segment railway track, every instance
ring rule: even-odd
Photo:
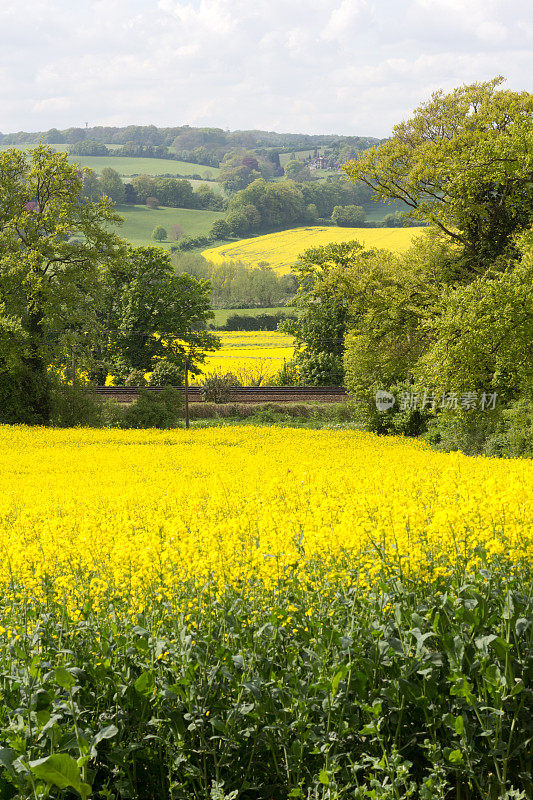
[[[233,403],[286,402],[340,402],[347,399],[348,395],[342,387],[283,387],[261,386],[259,387],[235,387],[230,391],[228,402]],[[111,397],[119,402],[129,402],[139,395],[139,387],[112,387],[98,386],[93,388],[94,393],[101,396]],[[203,402],[202,391],[200,387],[188,387],[189,403]],[[159,387],[148,387],[148,391],[156,393],[163,390]],[[183,387],[177,387],[183,392]]]

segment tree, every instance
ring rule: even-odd
[[[309,381],[324,385],[337,385],[342,382],[343,372],[342,360],[344,353],[344,341],[350,315],[349,298],[343,290],[343,273],[358,260],[368,257],[360,243],[354,241],[308,249],[301,256],[293,269],[298,281],[298,288],[295,298],[290,304],[298,309],[299,315],[296,321],[290,320],[281,325],[284,330],[294,336],[299,367]]]
[[[361,225],[365,220],[365,212],[363,207],[355,205],[340,206],[336,205],[334,208],[331,216],[332,220],[337,226],[346,227],[356,227]]]
[[[307,165],[300,161],[294,160],[289,160],[285,166],[284,171],[286,178],[296,181],[307,181],[311,180],[311,174]]]
[[[164,241],[168,239],[168,234],[166,229],[163,226],[159,225],[154,228],[152,235],[152,238],[157,241]]]
[[[127,374],[133,369],[151,369],[159,359],[165,359],[181,367],[187,353],[191,370],[196,373],[205,356],[205,352],[217,349],[220,345],[218,338],[204,330],[206,323],[213,315],[210,309],[210,284],[203,280],[197,280],[186,274],[175,275],[169,253],[158,247],[128,247],[126,256],[121,263],[112,265],[106,273],[106,298],[101,317],[101,325],[110,332],[107,360],[113,362]]]
[[[117,171],[106,166],[102,171],[100,181],[100,186],[102,193],[109,197],[116,203],[125,203],[125,190],[124,185]]]
[[[461,86],[447,95],[440,91],[434,93],[429,101],[417,108],[412,118],[395,126],[392,137],[384,143],[362,153],[357,160],[344,165],[345,172],[354,180],[364,181],[378,195],[387,199],[400,200],[410,208],[410,218],[433,222],[444,235],[463,246],[465,269],[472,274],[482,273],[496,258],[512,247],[513,234],[531,225],[533,202],[533,94],[496,90],[504,78],[498,77],[490,81]]]
[[[11,375],[25,411],[21,416],[32,422],[48,423],[51,411],[48,367],[59,355],[63,332],[88,329],[95,314],[101,268],[116,261],[122,251],[121,239],[106,229],[111,223],[120,224],[121,218],[113,212],[112,202],[105,198],[95,201],[83,196],[83,174],[69,164],[67,153],[55,153],[45,144],[28,153],[12,149],[0,154],[0,310],[8,321],[7,334],[1,337],[0,370],[8,380]]]
[[[229,223],[224,219],[216,219],[213,223],[210,229],[209,234],[211,238],[218,239],[228,239],[231,235],[231,229]]]

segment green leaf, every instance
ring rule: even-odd
[[[42,759],[29,762],[29,767],[31,772],[35,777],[55,786],[62,789],[69,788],[75,789],[81,796],[85,800],[87,799],[91,791],[91,787],[82,781],[80,769],[77,763],[73,758],[66,754],[55,754]]]
[[[4,767],[9,771],[12,771],[12,764],[17,756],[16,752],[8,748],[0,748],[0,765]]]
[[[154,686],[155,682],[153,674],[151,671],[144,671],[135,682],[134,686],[137,692],[145,695],[150,694]]]
[[[461,751],[462,750],[456,749],[449,753],[448,758],[449,762],[453,764],[459,764],[463,762],[463,755]]]
[[[113,724],[104,728],[97,733],[94,738],[92,744],[95,745],[101,741],[105,739],[110,739],[117,735],[119,729]]]
[[[324,769],[322,769],[319,774],[319,782],[325,786],[329,786],[330,782],[329,777],[327,773]]]
[[[344,664],[336,673],[332,680],[332,694],[334,697],[337,692],[340,681],[345,678],[348,673],[348,667]]]
[[[456,733],[460,736],[463,736],[464,732],[464,721],[462,715],[460,715],[455,719],[455,723],[454,725]]]
[[[59,667],[54,670],[54,674],[55,680],[59,686],[67,690],[72,688],[75,685],[76,681],[73,675],[66,669],[62,667]]]

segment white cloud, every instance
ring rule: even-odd
[[[499,73],[506,75],[512,88],[531,90],[533,29],[527,0],[372,0],[225,0],[83,0],[28,0],[21,6],[14,0],[5,0],[0,9],[0,131],[91,124],[215,125],[225,128],[259,128],[282,131],[329,132],[384,136],[438,86],[447,90],[462,83],[488,79]]]

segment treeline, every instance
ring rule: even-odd
[[[157,177],[146,175],[133,176],[130,181],[124,182],[116,171],[106,166],[99,175],[91,172],[84,175],[84,193],[90,199],[95,200],[105,195],[112,199],[115,203],[146,204],[154,207],[158,205],[169,207],[219,211],[224,209],[224,201],[220,194],[214,191],[206,184],[194,188],[188,179]]]
[[[228,203],[226,216],[224,221],[219,220],[213,225],[212,234],[214,238],[223,239],[231,235],[239,236],[272,228],[289,227],[300,224],[313,224],[329,220],[337,207],[337,224],[357,225],[364,222],[363,203],[371,201],[371,192],[361,184],[351,184],[339,178],[332,178],[322,182],[298,184],[292,181],[283,181],[271,182],[259,178],[247,187],[231,196]],[[343,214],[339,207],[345,207],[350,209]]]
[[[186,125],[182,126],[159,128],[155,126],[130,126],[123,127],[99,126],[87,128],[73,127],[61,130],[55,128],[39,132],[21,132],[0,135],[0,143],[14,145],[38,143],[79,145],[88,142],[103,145],[123,145],[129,150],[121,155],[140,155],[141,151],[134,149],[141,146],[143,157],[170,158],[211,166],[218,166],[228,151],[245,148],[257,150],[274,148],[280,152],[288,152],[320,147],[340,148],[346,146],[361,151],[380,141],[371,137],[325,135],[285,134],[263,131],[228,131],[218,128],[197,128]],[[94,154],[105,155],[103,151],[98,153],[79,152],[86,155]],[[119,155],[118,151],[113,151],[113,155]]]
[[[174,253],[171,260],[177,275],[186,274],[202,282],[209,281],[211,288],[211,305],[216,308],[258,308],[284,305],[294,297],[298,284],[295,275],[279,275],[270,267],[261,267],[249,268],[236,260],[218,265],[209,262],[198,253]]]

